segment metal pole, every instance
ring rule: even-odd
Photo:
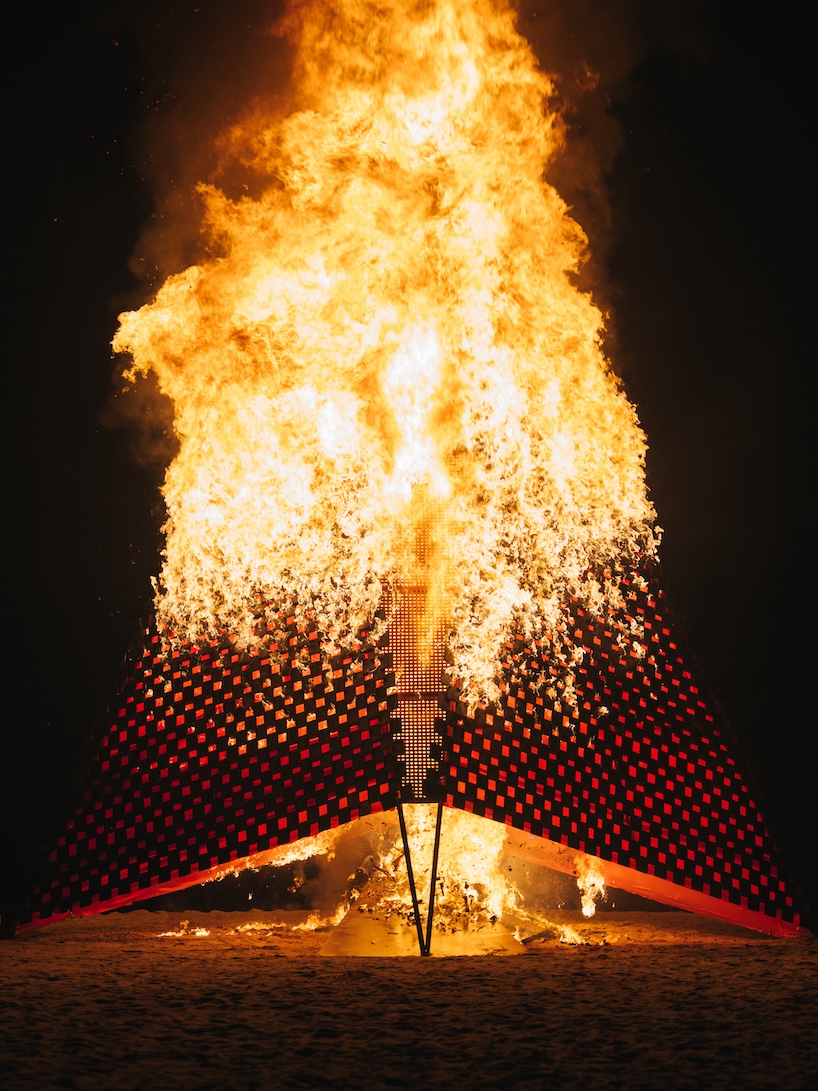
[[[411,854],[402,803],[398,802],[397,807],[407,869],[420,951],[421,956],[428,955],[428,951],[425,946],[419,906],[411,859]]]
[[[425,948],[425,955],[430,955],[431,940],[434,910],[436,881],[437,874],[443,810],[443,803],[439,802],[437,809],[436,824],[430,888],[426,935]]]

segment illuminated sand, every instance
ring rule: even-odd
[[[321,957],[330,932],[292,931],[307,913],[189,914],[183,930],[178,915],[140,911],[60,924],[4,944],[0,952],[3,1034],[0,1038],[0,1074],[5,1088],[73,1088],[501,1087],[532,1088],[573,1086],[587,1079],[595,1087],[809,1087],[818,1081],[818,949],[813,940],[776,940],[683,913],[604,913],[586,922],[578,912],[551,914],[555,924],[571,924],[588,942],[570,947],[547,932],[522,944],[522,957],[480,956],[455,958]]]

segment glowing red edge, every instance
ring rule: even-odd
[[[176,876],[164,882],[157,881],[148,886],[102,900],[96,899],[89,905],[76,907],[71,910],[46,916],[34,913],[32,920],[15,924],[14,935],[22,935],[56,923],[93,916],[124,908],[162,895],[179,892],[248,869],[255,869],[273,864],[291,849],[293,841],[284,841],[279,844],[264,850],[230,860],[204,870],[193,870],[183,875]],[[348,825],[353,822],[364,821],[375,823],[389,813],[376,800],[369,811],[363,813],[355,811],[341,825]]]
[[[698,891],[592,856],[599,863],[608,886],[649,899],[655,902],[780,938],[809,938],[814,934],[800,923],[800,914],[794,913],[792,922],[715,898]],[[92,916],[122,908],[162,895],[181,891],[247,868],[256,868],[275,863],[276,859],[289,849],[290,842],[273,848],[224,863],[204,871],[194,871],[154,885],[70,911],[33,919],[16,927],[15,934],[22,935],[61,921]],[[517,858],[576,877],[576,859],[586,855],[567,846],[507,826],[506,853]],[[371,813],[370,818],[391,813],[380,811]]]
[[[789,921],[738,905],[725,899],[716,898],[691,888],[580,852],[567,846],[521,831],[509,826],[505,848],[507,854],[532,863],[575,876],[577,857],[585,857],[597,861],[604,876],[607,886],[646,898],[658,903],[777,937],[788,938],[811,938],[812,932],[803,925],[797,912],[793,912],[793,921]]]

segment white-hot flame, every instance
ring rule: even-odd
[[[575,858],[575,864],[577,875],[577,884],[581,896],[582,912],[586,919],[594,916],[598,902],[605,898],[606,886],[602,862],[596,858],[582,855]]]
[[[505,827],[468,813],[446,809],[444,813],[434,904],[434,925],[442,929],[457,929],[480,923],[498,920],[517,907],[521,895],[500,865],[505,843]],[[422,916],[428,912],[430,894],[436,812],[435,805],[414,804],[405,808],[407,830],[414,876]],[[412,912],[412,902],[402,842],[399,838],[379,860],[379,869],[392,880],[394,885],[388,888],[380,904],[381,908],[407,916]]]
[[[377,608],[385,584],[402,579],[406,544],[424,513],[418,494],[440,500],[439,539],[453,671],[470,703],[497,697],[498,650],[511,625],[553,643],[553,660],[570,663],[569,637],[559,630],[571,595],[602,614],[618,607],[617,573],[655,549],[654,516],[644,482],[645,436],[602,351],[603,316],[575,283],[586,239],[545,177],[563,138],[552,89],[502,1],[449,0],[419,5],[412,0],[293,2],[279,29],[294,45],[294,80],[288,108],[253,106],[221,140],[222,162],[248,184],[236,198],[215,180],[199,188],[204,210],[202,260],[168,279],[150,304],[122,316],[114,348],[131,355],[130,380],[152,372],[172,405],[179,450],[164,479],[166,548],[155,608],[169,639],[196,640],[224,631],[249,644],[258,642],[257,605],[321,619],[327,653],[351,639]]]

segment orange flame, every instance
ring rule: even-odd
[[[440,855],[435,896],[435,926],[449,931],[475,923],[499,919],[521,905],[521,895],[500,864],[507,833],[504,826],[465,812],[446,810],[443,821],[444,831],[440,844]],[[435,823],[435,805],[416,804],[406,808],[406,823],[418,895],[422,913],[428,912]],[[390,850],[380,856],[379,865],[382,871],[393,878],[395,887],[387,892],[379,904],[382,909],[407,913],[411,908],[409,884],[403,861],[403,845],[397,839]]]
[[[561,654],[560,612],[571,594],[599,613],[620,602],[610,572],[655,549],[654,515],[644,482],[645,436],[602,351],[603,318],[590,297],[575,286],[586,240],[556,191],[543,180],[563,137],[551,87],[503,2],[293,2],[277,31],[291,40],[295,62],[290,108],[255,108],[221,138],[226,168],[243,177],[243,196],[230,196],[227,185],[203,184],[205,259],[168,279],[149,305],[122,315],[113,347],[132,356],[129,380],[152,373],[172,403],[179,449],[164,482],[166,550],[156,596],[157,617],[167,630],[191,641],[224,630],[253,643],[257,609],[287,610],[318,622],[330,654],[357,632],[377,608],[385,583],[399,584],[408,567],[407,552],[431,497],[439,514],[440,557],[434,573],[443,599],[454,671],[470,703],[497,697],[498,649],[510,626],[547,635]]]
[[[602,862],[594,857],[579,854],[574,861],[577,875],[577,884],[581,897],[582,914],[587,918],[594,916],[598,902],[604,898],[606,893],[606,884]]]

